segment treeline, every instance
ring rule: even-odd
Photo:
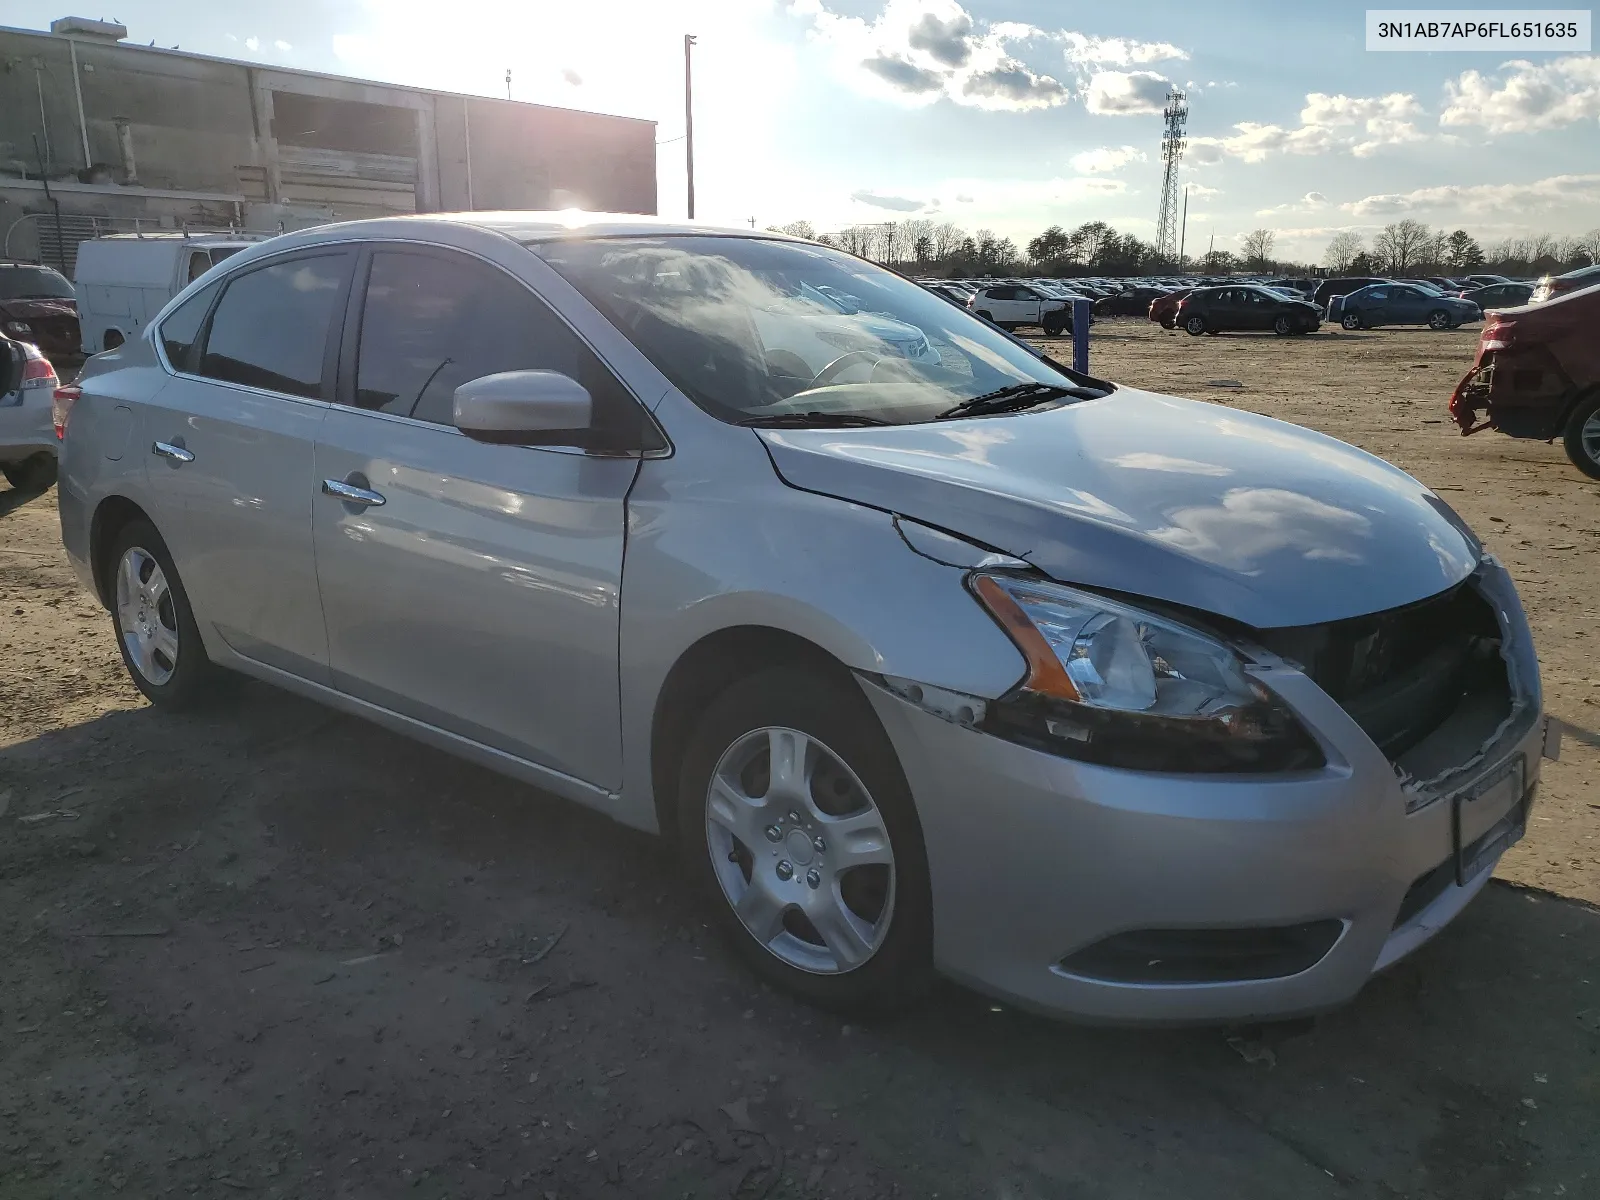
[[[1560,237],[1544,233],[1501,240],[1486,250],[1467,231],[1460,229],[1448,232],[1408,218],[1385,226],[1368,247],[1360,234],[1348,230],[1334,235],[1324,255],[1324,265],[1336,274],[1404,276],[1440,275],[1470,271],[1517,276],[1536,276],[1562,272],[1600,263],[1600,227],[1578,236]]]
[[[1151,244],[1100,221],[1088,221],[1070,230],[1054,224],[1021,247],[985,228],[971,233],[953,222],[911,217],[905,220],[854,225],[834,232],[818,232],[810,222],[800,220],[773,230],[836,247],[863,258],[914,274],[943,277],[1019,274],[1068,278],[1076,276],[1130,276],[1184,272],[1223,276],[1234,272],[1392,276],[1397,277],[1485,272],[1517,276],[1557,273],[1600,262],[1600,228],[1575,238],[1541,234],[1503,240],[1486,249],[1465,230],[1445,231],[1408,218],[1388,225],[1367,243],[1361,234],[1348,230],[1333,235],[1319,267],[1275,257],[1276,232],[1258,228],[1241,237],[1238,251],[1212,249],[1201,255],[1185,255],[1182,264],[1160,258]]]

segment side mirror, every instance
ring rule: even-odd
[[[589,392],[574,379],[558,372],[543,370],[522,370],[484,376],[460,385],[454,392],[454,424],[469,437],[484,442],[525,445],[577,445],[590,437],[592,404]]]

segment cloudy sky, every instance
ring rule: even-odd
[[[231,57],[465,92],[503,96],[508,67],[515,98],[646,117],[658,121],[660,211],[683,213],[682,33],[695,32],[697,194],[700,217],[767,226],[807,217],[823,229],[928,214],[1025,240],[1047,226],[1101,219],[1147,238],[1153,233],[1160,176],[1161,105],[1170,85],[1186,88],[1192,112],[1183,176],[1190,185],[1188,250],[1237,246],[1239,235],[1260,225],[1278,230],[1279,253],[1315,258],[1334,230],[1370,231],[1401,216],[1468,229],[1488,241],[1523,232],[1577,233],[1600,225],[1600,56],[1367,53],[1361,7],[1246,3],[1211,5],[1069,3],[1049,0],[614,0],[599,5],[546,0],[281,0],[265,5],[218,6],[213,0],[116,0],[131,40]],[[6,23],[43,29],[71,0],[10,0]]]

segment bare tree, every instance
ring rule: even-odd
[[[933,258],[933,246],[936,223],[928,218],[918,217],[905,220],[900,223],[899,235],[902,243],[903,259],[925,264]]]
[[[1600,264],[1600,226],[1576,238],[1579,251],[1587,257],[1591,264]]]
[[[1324,263],[1337,274],[1345,274],[1349,271],[1351,262],[1364,250],[1364,240],[1358,232],[1346,230],[1333,235],[1324,254]]]
[[[954,223],[947,221],[938,224],[934,229],[933,234],[932,258],[936,261],[945,261],[951,258],[958,252],[967,236],[966,231]]]
[[[798,220],[782,226],[769,227],[769,231],[778,232],[812,241],[818,240],[818,235],[812,223],[805,220]]]
[[[1271,270],[1273,265],[1272,253],[1275,245],[1275,232],[1265,229],[1257,229],[1245,235],[1241,241],[1241,255],[1250,270],[1263,272]]]
[[[1374,254],[1390,275],[1404,276],[1419,264],[1430,240],[1430,230],[1426,224],[1408,218],[1388,225],[1375,237],[1373,246]]]

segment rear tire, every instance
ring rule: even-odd
[[[1186,332],[1193,336],[1199,336],[1207,332],[1206,321],[1202,316],[1194,315],[1186,319],[1184,326]]]
[[[869,703],[852,680],[798,667],[775,667],[734,683],[708,706],[693,731],[679,773],[677,826],[688,869],[734,949],[758,975],[821,1007],[885,1012],[919,1000],[933,977],[931,896],[920,822],[900,764]],[[787,750],[800,758],[786,785],[771,757]],[[851,867],[840,864],[847,851],[875,861]],[[859,823],[847,839],[840,818]]]
[[[1176,318],[1172,316],[1164,316],[1160,319],[1159,323],[1163,329],[1172,330],[1176,328]]]
[[[988,310],[976,310],[975,315],[984,320],[994,323],[992,315]]]
[[[1430,328],[1436,331],[1442,331],[1451,327],[1451,319],[1449,313],[1444,310],[1435,310],[1427,317],[1427,323]]]
[[[1600,479],[1600,392],[1593,392],[1580,400],[1568,419],[1563,436],[1564,448],[1569,458],[1578,469],[1590,478]]]
[[[27,492],[44,492],[55,482],[57,477],[57,459],[48,453],[39,453],[19,462],[0,467],[0,471],[15,490]]]
[[[109,581],[111,613],[119,649],[132,682],[154,705],[176,711],[195,706],[215,694],[222,674],[207,657],[184,587],[164,541],[150,522],[137,518],[120,528],[110,547],[102,577]]]

